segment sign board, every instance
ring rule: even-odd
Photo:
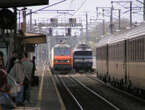
[[[46,35],[35,33],[37,34],[33,33],[24,33],[24,42],[23,40],[24,44],[32,44],[30,45],[35,44],[47,43],[46,36]]]
[[[42,5],[46,5],[50,2],[47,2],[50,0],[0,0],[0,8],[5,8],[12,7],[16,7],[29,6]]]

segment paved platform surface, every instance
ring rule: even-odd
[[[31,87],[31,103],[25,103],[25,106],[21,107],[18,107],[14,110],[65,110],[65,107],[62,101],[59,93],[52,77],[52,74],[49,72],[48,67],[44,66],[41,66],[41,68],[36,68],[40,71],[37,71],[36,76],[39,76],[40,81],[39,82],[39,86],[35,87]]]

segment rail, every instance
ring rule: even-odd
[[[118,107],[113,104],[103,97],[94,91],[89,88],[81,82],[78,80],[72,77],[72,79],[73,79],[81,85],[86,89],[96,96],[99,97],[99,98],[107,103],[112,107],[117,110],[120,110]]]
[[[55,78],[58,79],[59,78],[65,88],[70,95],[76,103],[80,109],[80,110],[84,110],[80,103],[78,101],[70,90],[66,85],[63,80],[64,79],[60,78],[57,74],[57,77],[55,74]]]

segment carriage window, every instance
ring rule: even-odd
[[[138,61],[136,62],[141,61],[144,59],[144,40],[142,39],[139,39],[131,41],[130,45],[131,44],[129,47],[129,51],[130,50],[128,54],[129,54],[129,58],[131,55],[131,61]]]
[[[135,40],[134,43],[135,43],[134,54],[134,58],[136,62],[138,60],[139,48],[138,49],[139,45],[139,40]]]
[[[144,55],[144,51],[145,47],[144,49],[145,43],[144,38],[142,41],[142,51],[141,49],[142,53],[142,58],[144,59],[145,58]]]
[[[139,39],[138,44],[138,60],[141,61],[142,59],[142,52],[141,47],[142,49],[142,43],[141,39]]]
[[[83,56],[85,55],[86,56],[91,56],[92,55],[92,51],[79,51],[74,53],[76,54],[74,55]]]
[[[133,61],[135,61],[135,41],[133,41]]]
[[[140,42],[140,59],[143,60],[144,58],[144,39],[141,39]]]
[[[55,48],[54,51],[55,55],[59,55],[57,56],[62,55],[70,55],[70,49],[68,48]]]
[[[132,61],[134,61],[134,41],[132,41]]]
[[[127,52],[128,60],[129,62],[130,60],[130,42],[128,40],[127,45],[127,51],[128,53]]]
[[[131,40],[130,45],[130,51],[131,61],[133,61],[133,42]]]
[[[129,42],[129,51],[130,61],[132,61],[132,44],[133,43]]]

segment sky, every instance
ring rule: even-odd
[[[43,10],[50,10],[48,11],[40,11],[36,13],[33,13],[33,22],[34,20],[34,19],[38,21],[46,21],[51,18],[62,18],[62,19],[66,18],[66,19],[71,17],[75,17],[81,20],[85,21],[86,16],[86,12],[88,15],[88,19],[96,19],[97,17],[96,11],[96,7],[109,7],[111,6],[111,2],[112,0],[53,0],[49,0],[49,5],[38,6],[28,7],[26,8],[28,8],[27,13],[31,8],[33,12],[38,10],[39,9],[49,6],[51,6]],[[129,7],[129,3],[123,3],[119,5],[116,3],[114,3],[113,6],[117,9],[121,9],[121,18],[125,18],[129,19],[129,13],[128,9],[123,8],[123,6]],[[133,21],[142,21],[142,10],[134,10],[134,12],[140,12],[137,14],[133,14]],[[76,10],[71,12],[70,12],[66,14],[65,12],[65,14],[59,11],[58,13],[55,11],[49,11],[52,10]],[[137,7],[142,6],[142,4],[137,2],[135,1],[137,0],[129,0],[133,2],[133,7]],[[108,21],[110,20],[109,16],[110,12],[109,10],[107,11],[106,9],[104,19]],[[114,11],[113,14],[113,19],[118,19],[118,15],[117,11]],[[103,18],[101,12],[102,14],[102,10],[100,8],[99,10],[100,15],[99,13],[98,19],[102,19]],[[62,2],[60,1],[66,1],[59,4],[52,6],[51,5],[58,2]],[[124,1],[130,1],[128,0],[121,0]],[[112,1],[117,1],[119,0],[114,0]],[[30,18],[28,17],[27,17],[28,19]],[[144,0],[139,0],[142,1]],[[125,13],[126,12],[128,13]]]
[[[95,13],[96,9],[96,6],[109,6],[110,0],[66,0],[66,1],[57,5],[47,8],[45,9],[48,10],[76,10],[76,12],[72,12],[71,14],[75,14],[72,16],[74,17],[79,15],[80,16],[85,13],[87,12],[90,13]],[[39,12],[39,15],[44,16],[42,15],[46,16],[46,14],[50,16],[48,17],[54,17],[58,15],[63,16],[63,14],[58,14],[55,12]],[[64,0],[50,0],[49,2],[49,6],[50,5]],[[44,6],[36,7],[36,6],[32,8],[31,6],[29,9],[33,9],[34,11],[41,8],[42,7],[46,7]],[[36,16],[38,15],[37,13]],[[35,14],[34,15],[35,17]]]

